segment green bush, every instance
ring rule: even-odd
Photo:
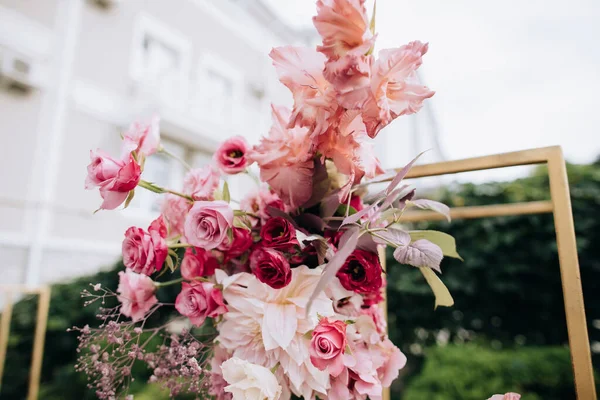
[[[426,353],[426,360],[421,374],[411,381],[405,392],[403,400],[485,400],[493,394],[501,394],[514,391],[522,394],[525,400],[562,400],[575,399],[569,349],[562,347],[535,347],[498,351],[475,345],[450,345],[445,347],[429,348]]]

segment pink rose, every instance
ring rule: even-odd
[[[205,282],[194,282],[190,283],[184,282],[182,285],[182,289],[176,299],[175,307],[180,314],[189,318],[192,324],[198,327],[202,325],[207,317],[214,318],[228,311],[223,299],[222,293],[213,283]]]
[[[153,221],[146,233],[142,228],[134,227],[130,227],[125,233],[125,238],[122,244],[122,253],[124,266],[135,272],[150,275],[155,271],[160,271],[169,251],[165,240],[166,234],[166,228],[161,215],[157,220]]]
[[[213,165],[208,165],[202,168],[197,168],[188,172],[184,179],[183,192],[190,195],[196,200],[212,200],[215,192],[219,184],[220,179],[220,175],[217,169]]]
[[[124,148],[128,153],[134,151],[147,157],[157,152],[160,145],[160,129],[159,124],[160,120],[156,115],[147,122],[135,122],[131,124],[128,130],[124,135]]]
[[[262,240],[261,244],[266,247],[283,250],[288,249],[298,244],[298,241],[296,237],[296,230],[293,225],[289,221],[282,217],[274,217],[267,220],[261,229],[260,234]]]
[[[156,289],[152,280],[148,276],[136,273],[130,270],[119,272],[119,284],[117,290],[118,295],[117,298],[121,303],[121,313],[126,316],[131,318],[135,322],[143,319],[146,314],[158,301],[154,294]]]
[[[211,252],[200,248],[196,247],[194,248],[187,248],[181,264],[181,273],[182,277],[188,280],[192,280],[197,277],[205,277],[212,276],[219,265],[218,260],[213,256]]]
[[[166,194],[161,206],[161,211],[163,216],[166,221],[168,228],[168,237],[172,238],[174,237],[183,235],[185,219],[187,214],[192,206],[192,203],[186,199],[174,194]]]
[[[244,171],[248,167],[249,163],[247,155],[249,148],[247,141],[242,136],[235,136],[222,143],[215,153],[213,159],[217,166],[226,174],[236,174]]]
[[[347,345],[346,332],[346,322],[338,320],[330,320],[324,316],[313,331],[309,349],[311,362],[317,368],[323,371],[327,369],[331,376],[338,376],[344,369],[344,363],[343,356]]]
[[[250,249],[253,244],[253,239],[250,231],[246,229],[242,228],[233,228],[232,235],[232,241],[229,240],[229,238],[218,247],[218,250],[222,251],[225,255],[225,260],[227,261],[240,256]]]
[[[250,267],[257,279],[273,288],[278,289],[282,288],[288,285],[292,278],[292,272],[288,261],[282,253],[274,249],[259,247],[252,252],[250,256]]]
[[[139,165],[129,153],[123,160],[116,160],[100,150],[95,151],[97,152],[90,151],[91,162],[87,168],[88,173],[85,185],[86,189],[91,189],[95,187],[99,187],[100,193],[104,201],[99,209],[114,209],[125,201],[130,191],[136,188],[141,176],[141,169]]]
[[[219,246],[227,240],[227,231],[232,228],[234,215],[233,211],[227,203],[223,201],[196,201],[187,215],[184,226],[185,237],[189,243],[197,247],[201,247],[207,250],[213,249]]]

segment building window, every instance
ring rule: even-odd
[[[203,54],[200,59],[196,74],[195,89],[191,97],[191,106],[193,114],[224,128],[230,128],[239,116],[241,103],[240,98],[240,91],[242,80],[242,73],[223,60],[211,54]]]
[[[143,92],[149,92],[162,104],[175,108],[182,107],[185,103],[186,89],[188,85],[191,48],[191,42],[184,36],[169,26],[154,18],[147,15],[140,15],[134,27],[131,72],[132,78],[143,86]]]

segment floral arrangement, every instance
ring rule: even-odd
[[[417,41],[394,49],[381,50],[375,58],[374,18],[369,21],[363,0],[318,0],[314,24],[323,41],[316,49],[287,46],[273,49],[270,55],[282,83],[290,89],[294,100],[293,109],[272,106],[273,125],[268,135],[252,148],[242,137],[232,137],[220,145],[210,166],[189,170],[179,191],[142,180],[145,160],[160,151],[169,154],[161,145],[158,118],[133,124],[123,136],[122,154],[117,159],[99,150],[92,152],[85,188],[98,188],[103,201],[99,209],[110,210],[129,204],[137,190],[149,190],[163,196],[161,215],[146,229],[130,226],[121,245],[126,270],[120,272],[117,291],[95,285],[84,293],[88,304],[116,296],[118,307],[100,309],[100,328],[80,327],[80,358],[76,368],[86,373],[99,399],[112,399],[127,393],[133,367],[144,363],[151,373],[149,381],[164,385],[173,396],[187,392],[218,399],[288,399],[295,395],[308,399],[379,399],[408,360],[387,336],[384,312],[385,273],[378,254],[384,246],[393,246],[396,260],[420,269],[435,294],[435,306],[452,306],[453,299],[437,275],[443,256],[459,257],[452,237],[435,231],[408,231],[401,225],[403,213],[410,207],[435,210],[449,217],[448,207],[438,202],[415,198],[415,189],[402,182],[416,159],[392,175],[384,173],[369,141],[397,117],[417,112],[434,92],[419,83],[416,74],[428,45]],[[236,205],[231,201],[226,175],[251,173],[258,166],[261,183]],[[149,328],[145,322],[164,307],[176,310],[180,317],[162,326]],[[174,303],[159,301],[162,288],[175,285],[179,290]],[[370,185],[390,182],[383,190],[369,192]]]

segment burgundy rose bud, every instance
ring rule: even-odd
[[[181,273],[182,277],[188,280],[192,280],[197,277],[206,277],[214,275],[215,270],[219,265],[218,260],[213,256],[211,252],[197,247],[195,248],[187,248],[181,264]]]
[[[262,227],[260,233],[262,240],[262,245],[266,247],[284,250],[298,244],[296,236],[296,231],[293,225],[289,221],[282,217],[275,217],[268,219]]]
[[[226,261],[233,259],[240,256],[250,249],[253,243],[253,239],[250,231],[246,229],[242,228],[232,228],[232,240],[226,239],[217,249],[223,252],[225,256]]]
[[[282,288],[286,286],[290,283],[292,276],[291,268],[287,260],[283,254],[275,249],[269,248],[259,247],[252,252],[250,256],[250,268],[258,280],[276,289]]]
[[[357,249],[347,258],[344,264],[337,274],[341,284],[346,289],[361,294],[370,294],[379,291],[383,284],[382,275],[382,269],[378,254],[363,250]]]

